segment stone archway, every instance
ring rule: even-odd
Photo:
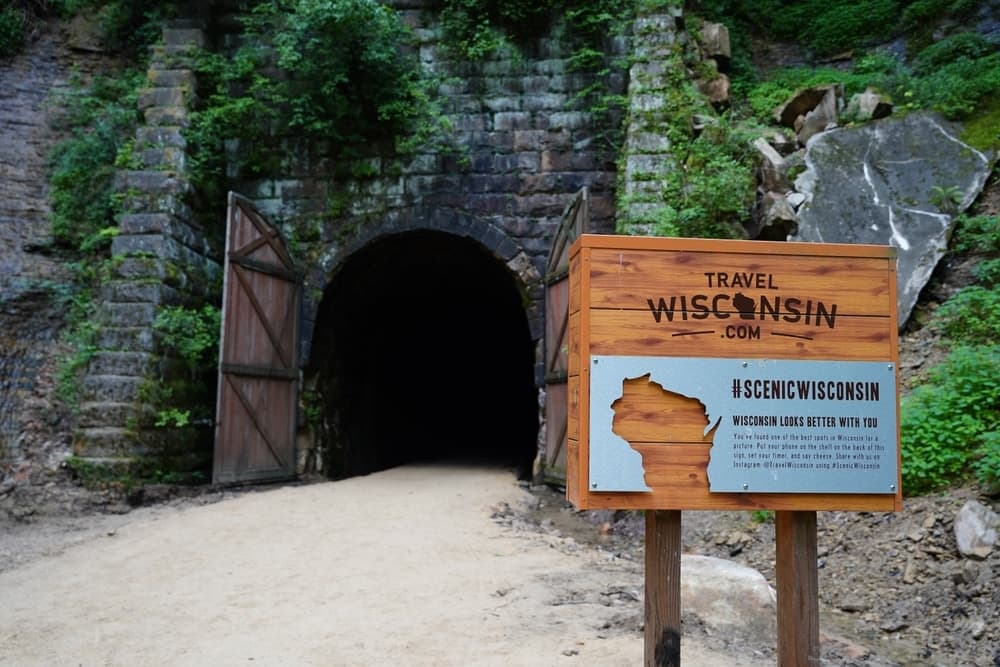
[[[538,395],[535,381],[536,341],[526,308],[526,288],[509,263],[472,237],[431,229],[417,229],[379,235],[344,258],[328,284],[317,310],[306,380],[313,404],[310,411],[320,424],[318,436],[322,471],[333,477],[358,475],[413,461],[447,459],[484,461],[517,467],[520,476],[528,476],[537,451]]]

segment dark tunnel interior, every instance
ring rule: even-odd
[[[475,241],[439,232],[407,232],[378,240],[352,255],[334,278],[320,306],[308,375],[314,374],[327,426],[322,436],[325,472],[332,477],[355,476],[411,462],[448,460],[515,466],[520,477],[529,475],[537,447],[538,415],[537,392],[534,382],[534,348],[520,292],[506,267]]]

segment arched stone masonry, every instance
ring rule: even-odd
[[[401,463],[438,457],[489,460],[515,466],[527,477],[537,455],[538,372],[541,329],[541,301],[526,295],[540,291],[540,277],[524,251],[503,232],[488,224],[477,224],[469,216],[446,211],[433,216],[406,216],[329,250],[322,263],[329,271],[316,270],[309,280],[324,287],[310,290],[323,296],[306,308],[308,351],[304,357],[304,405],[308,423],[299,443],[300,471],[318,470],[334,476],[363,474]]]
[[[483,221],[466,212],[454,209],[414,207],[390,212],[382,224],[363,227],[354,237],[342,244],[331,244],[321,251],[319,258],[306,278],[301,346],[303,363],[307,363],[311,356],[310,347],[314,331],[318,302],[317,295],[321,295],[346,260],[358,251],[375,241],[389,236],[412,231],[437,231],[476,241],[508,269],[516,280],[525,302],[525,311],[533,341],[540,341],[544,331],[544,287],[540,270],[519,242],[498,226],[489,221]],[[539,353],[536,363],[536,377],[540,385],[543,359]]]

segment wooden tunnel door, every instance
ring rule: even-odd
[[[547,480],[558,483],[565,483],[567,427],[568,375],[568,335],[569,255],[570,247],[577,237],[589,231],[590,224],[589,205],[589,194],[587,188],[582,188],[566,208],[552,245],[546,266],[545,315],[545,417],[546,440],[545,457],[545,475]]]
[[[298,348],[301,281],[278,229],[246,199],[230,192],[228,203],[218,390],[213,476],[215,484],[285,479],[296,475],[295,446],[299,376]]]

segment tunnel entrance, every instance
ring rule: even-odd
[[[318,312],[310,364],[306,376],[314,412],[321,412],[317,436],[323,472],[335,478],[364,474],[410,462],[448,460],[482,462],[516,467],[520,476],[529,476],[537,448],[538,395],[534,380],[535,351],[521,295],[513,274],[483,246],[472,240],[440,232],[414,230],[374,241],[348,258],[327,289]]]

